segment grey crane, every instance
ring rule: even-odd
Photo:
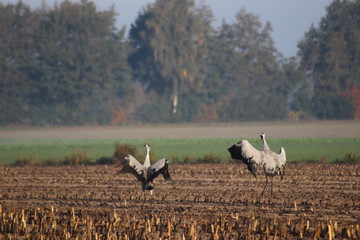
[[[265,139],[265,134],[261,132],[260,136],[263,144],[263,150],[260,151],[253,147],[247,140],[243,140],[231,146],[228,150],[232,158],[234,159],[243,161],[247,166],[248,169],[256,179],[257,177],[257,167],[262,167],[264,171],[266,178],[266,182],[263,190],[260,197],[262,197],[267,186],[268,182],[268,177],[271,177],[271,195],[272,193],[273,177],[276,175],[281,175],[281,181],[285,173],[286,157],[285,149],[281,146],[279,153],[273,152],[269,147]]]
[[[286,153],[284,148],[282,146],[280,149],[279,154],[274,153],[269,147],[266,141],[265,137],[265,133],[261,133],[260,135],[263,145],[263,151],[274,154],[276,154],[276,157],[274,158],[276,165],[277,170],[278,170],[282,180],[284,175],[285,175],[286,157]]]
[[[151,195],[152,195],[154,187],[153,184],[153,180],[161,174],[162,174],[165,180],[172,180],[168,169],[169,167],[168,161],[165,157],[159,160],[151,165],[150,158],[150,143],[145,143],[146,151],[146,155],[144,163],[142,164],[133,156],[129,154],[124,157],[118,166],[118,167],[122,168],[115,174],[129,173],[135,176],[140,183],[141,183],[142,189],[144,193],[144,199],[145,197],[145,190],[149,190]]]

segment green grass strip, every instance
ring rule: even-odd
[[[28,158],[39,162],[51,159],[56,160],[61,160],[67,155],[76,152],[86,152],[93,161],[102,157],[111,157],[114,152],[114,145],[117,143],[136,145],[139,149],[139,153],[146,150],[142,147],[146,141],[151,143],[151,150],[155,152],[156,158],[166,157],[171,160],[181,162],[187,157],[194,159],[202,158],[206,155],[212,155],[221,157],[222,161],[226,162],[230,160],[227,148],[241,139],[205,138],[207,139],[149,139],[145,140],[133,139],[106,140],[88,139],[42,139],[26,140],[0,139],[0,164],[10,164],[21,158]],[[269,139],[268,143],[271,149],[276,152],[283,146],[286,150],[288,162],[312,162],[316,161],[331,162],[344,159],[345,155],[350,154],[360,155],[360,139],[346,138],[306,138],[286,139],[280,138],[278,139]],[[248,139],[256,148],[261,149],[262,145],[259,139]]]

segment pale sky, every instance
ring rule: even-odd
[[[312,23],[317,26],[321,18],[325,16],[326,12],[325,7],[330,4],[333,0],[195,0],[196,4],[203,3],[210,6],[213,12],[215,18],[214,25],[218,25],[224,19],[229,23],[233,22],[236,14],[243,7],[249,12],[260,17],[261,22],[265,23],[266,21],[270,22],[273,28],[272,37],[275,43],[276,48],[286,57],[291,57],[296,55],[297,49],[297,44],[303,37],[305,32],[309,30]],[[95,3],[99,10],[108,10],[113,4],[118,15],[117,20],[117,27],[127,25],[127,31],[130,27],[130,24],[134,22],[139,12],[145,4],[155,2],[155,0],[90,0]],[[62,2],[62,0],[23,0],[23,2],[28,4],[33,8],[40,7],[43,1],[50,7],[56,2]],[[0,0],[1,3],[17,3],[17,0]],[[79,2],[75,0],[70,0],[73,2]]]

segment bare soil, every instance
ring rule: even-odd
[[[134,238],[169,239],[170,231],[173,239],[216,239],[244,239],[252,236],[257,239],[266,236],[282,236],[289,239],[310,238],[328,238],[332,234],[340,238],[349,238],[356,239],[360,234],[359,226],[360,222],[360,165],[312,164],[292,164],[286,167],[286,175],[282,181],[276,175],[273,180],[273,195],[270,191],[270,182],[263,198],[258,198],[265,184],[265,177],[261,174],[257,180],[250,174],[244,165],[239,163],[222,165],[171,165],[169,170],[174,180],[166,182],[160,177],[156,179],[153,198],[146,192],[146,201],[139,183],[130,175],[113,176],[117,169],[113,166],[12,167],[0,167],[0,201],[3,213],[17,212],[20,217],[22,210],[30,214],[35,209],[49,217],[54,213],[59,217],[54,228],[60,228],[59,237],[71,224],[67,217],[71,218],[71,210],[75,213],[77,219],[83,217],[85,222],[92,221],[91,235],[107,227],[106,222],[111,222],[111,231],[107,230],[108,237],[101,232],[102,239],[109,239],[110,233],[116,238],[123,239],[131,233]],[[14,236],[2,228],[3,219],[0,223],[0,236]],[[75,231],[73,226],[72,231],[68,230],[72,237],[78,236],[87,232]],[[27,228],[31,228],[30,223],[42,225],[29,215]],[[108,213],[105,223],[98,215]],[[84,226],[77,223],[73,215],[74,226]]]

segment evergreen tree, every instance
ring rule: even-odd
[[[356,117],[355,111],[357,108],[355,99],[358,95],[349,95],[341,93],[352,91],[350,89],[358,89],[360,85],[360,21],[359,17],[360,7],[360,0],[335,0],[327,9],[327,14],[321,21],[318,27],[312,26],[299,45],[299,55],[301,58],[302,67],[308,72],[308,77],[313,83],[314,88],[313,97],[313,111],[316,116],[323,119],[340,119]]]
[[[135,86],[131,81],[131,69],[126,61],[131,49],[125,38],[125,28],[118,32],[115,27],[115,13],[113,8],[107,11],[97,11],[94,3],[83,0],[79,3],[65,1],[50,8],[45,5],[40,9],[33,11],[20,1],[15,5],[0,5],[0,25],[2,30],[0,34],[0,95],[2,100],[0,104],[0,124],[59,125],[107,124],[114,121],[124,109],[131,108],[130,97],[135,90]]]
[[[36,20],[33,16],[30,9],[26,4],[20,2],[15,5],[4,5],[0,3],[0,90],[0,124],[29,124],[30,120],[29,115],[31,112],[27,95],[31,91],[36,87],[29,77],[24,73],[31,63],[34,52],[32,51],[34,43],[30,36],[36,31]]]
[[[217,82],[224,91],[219,109],[221,119],[227,121],[250,120],[263,120],[280,119],[286,117],[287,99],[287,91],[290,87],[286,84],[286,80],[281,75],[281,70],[277,61],[278,55],[270,35],[272,30],[269,22],[263,26],[258,17],[242,9],[236,16],[236,21],[232,24],[223,23],[219,32],[218,39],[211,48],[215,51],[212,56],[213,63],[211,65],[218,73],[216,77],[222,82]]]
[[[297,120],[307,118],[312,115],[311,110],[311,92],[312,88],[311,87],[311,83],[306,79],[306,75],[298,62],[296,58],[291,58],[285,61],[282,65],[282,71],[285,77],[288,81],[286,82],[292,85],[288,88],[293,90],[289,92],[288,100],[289,102],[289,118],[293,120]]]
[[[118,88],[118,82],[123,76],[116,74],[118,68],[126,67],[126,62],[120,63],[121,58],[126,58],[126,51],[120,47],[124,32],[114,33],[115,14],[113,10],[101,12],[97,12],[95,5],[91,2],[83,1],[79,4],[65,1],[49,12],[41,21],[37,38],[37,49],[38,53],[36,75],[34,79],[39,85],[38,91],[32,99],[37,106],[44,105],[39,110],[46,109],[47,116],[43,116],[38,112],[39,117],[53,124],[81,124],[88,123],[107,124],[111,116],[111,108],[108,103],[117,96],[114,90]]]

